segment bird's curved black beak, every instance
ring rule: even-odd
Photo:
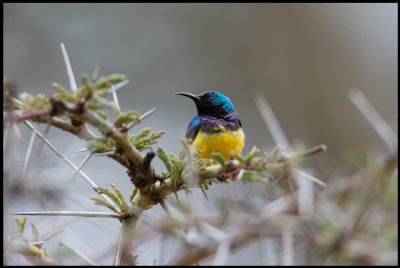
[[[196,104],[200,101],[200,97],[197,96],[189,93],[183,92],[180,92],[176,93],[176,95],[180,95],[185,96],[192,99]]]

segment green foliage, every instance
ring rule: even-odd
[[[115,195],[109,190],[107,188],[99,187],[95,187],[96,191],[100,194],[104,194],[108,196],[119,208],[121,205],[119,198]]]
[[[100,205],[106,207],[110,209],[114,212],[119,214],[120,213],[113,205],[101,198],[96,196],[93,196],[89,198],[94,201],[96,205]]]
[[[250,164],[250,162],[258,153],[259,155],[260,150],[255,146],[254,146],[249,153],[245,156],[244,161],[243,159],[244,164]]]
[[[157,151],[157,155],[162,162],[163,162],[167,169],[167,173],[169,177],[175,181],[179,182],[183,182],[184,180],[183,175],[185,164],[185,162],[181,159],[177,158],[174,154],[167,155],[162,148],[158,148]]]
[[[42,94],[38,94],[33,100],[31,104],[31,107],[36,110],[48,110],[52,107],[50,102],[46,97],[46,96]]]
[[[26,216],[22,221],[17,217],[14,217],[14,219],[17,224],[19,228],[19,230],[13,234],[17,235],[15,236],[19,236],[23,234],[25,228],[25,224],[27,220]]]
[[[120,201],[120,208],[121,212],[127,212],[128,210],[128,204],[126,202],[124,197],[120,191],[114,184],[110,184],[111,187],[113,188],[117,195]]]
[[[91,197],[91,199],[95,201],[95,204],[105,206],[110,209],[119,214],[128,212],[128,205],[126,202],[124,197],[121,192],[114,184],[110,184],[110,185],[114,190],[116,194],[116,195],[106,188],[100,187],[96,187],[95,190],[100,194],[104,194],[108,196],[115,204],[119,209],[119,211],[115,210],[115,207],[106,201],[97,197]]]
[[[153,132],[150,135],[150,128],[144,128],[139,134],[135,136],[133,134],[131,137],[131,142],[135,147],[137,150],[142,151],[146,149],[150,149],[152,146],[150,145],[153,145],[157,143],[157,139],[161,138],[165,131]]]
[[[126,80],[126,76],[122,74],[112,74],[110,75],[101,77],[97,80],[95,84],[96,88],[105,90],[106,88],[106,93],[112,84],[116,84],[122,82]]]
[[[69,102],[73,102],[74,100],[74,99],[70,92],[57,83],[54,83],[52,84],[53,88],[58,92],[52,96],[54,97],[54,98],[62,101]]]
[[[221,153],[215,152],[217,153],[212,153],[211,155],[213,159],[215,159],[221,166],[225,168],[226,166],[224,158]]]
[[[99,153],[103,153],[108,152],[113,150],[115,145],[115,141],[112,139],[104,137],[101,137],[88,141],[85,146],[93,152]]]
[[[139,116],[140,118],[140,114],[136,111],[129,111],[121,113],[117,116],[117,117],[114,123],[115,128],[116,127],[120,127],[124,125],[126,125],[132,122],[138,122],[140,121]]]
[[[31,223],[31,227],[33,238],[33,240],[34,242],[38,241],[39,233],[37,228],[35,224],[33,223]]]

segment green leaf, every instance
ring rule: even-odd
[[[16,222],[19,227],[19,231],[18,232],[22,234],[24,230],[26,221],[27,221],[27,218],[26,217],[21,221],[19,218],[15,217],[14,218]]]
[[[96,88],[100,89],[107,88],[107,91],[111,86],[112,84],[116,84],[126,80],[126,76],[122,74],[112,74],[110,75],[101,77],[97,80],[96,84]]]
[[[125,124],[126,125],[134,121],[136,122],[139,121],[139,117],[140,117],[139,113],[136,111],[128,111],[117,115],[117,116],[116,122],[115,120],[114,125],[116,127],[120,127]]]
[[[89,80],[88,75],[87,73],[83,73],[81,77],[82,84],[86,86],[89,84]]]
[[[94,203],[97,205],[99,205],[104,206],[119,214],[120,213],[113,205],[101,198],[96,196],[90,197],[90,199],[96,202]]]
[[[31,226],[33,238],[33,242],[37,242],[38,241],[39,233],[37,228],[35,224],[33,223],[31,223]]]
[[[131,142],[135,147],[137,149],[140,151],[151,148],[151,145],[153,145],[157,143],[156,139],[160,138],[164,133],[164,131],[154,132],[149,136],[150,132],[150,128],[145,128],[136,136],[131,136]]]
[[[95,189],[99,194],[103,194],[107,195],[110,199],[111,198],[114,203],[119,207],[121,207],[121,204],[119,198],[115,195],[109,190],[106,188],[100,187],[96,187]]]
[[[101,153],[108,152],[113,150],[115,145],[115,141],[112,139],[104,137],[100,137],[93,140],[91,140],[86,143],[86,147],[92,151],[92,152]]]
[[[110,184],[111,187],[113,188],[121,202],[121,204],[120,208],[122,212],[127,211],[128,211],[128,206],[125,200],[123,195],[120,191],[114,184]]]
[[[24,92],[20,94],[19,93],[19,98],[24,104],[29,105],[31,104],[34,99],[34,95],[33,97],[32,95],[25,92]]]
[[[68,90],[67,90],[57,83],[53,83],[52,85],[55,90],[56,88],[57,93],[54,96],[54,98],[68,102],[73,102],[74,100],[74,99]]]
[[[54,237],[60,233],[64,231],[65,230],[59,229],[61,230],[58,230],[53,233],[44,239],[44,241],[47,241]]]
[[[225,160],[223,156],[221,156],[223,155],[217,152],[214,153],[213,154],[212,152],[211,157],[214,159],[224,168],[226,167]]]
[[[33,100],[31,104],[31,107],[37,110],[47,110],[51,108],[51,106],[50,102],[46,97],[46,96],[42,94],[38,94]]]
[[[94,94],[101,97],[102,96],[106,95],[108,92],[109,88],[107,87],[105,88],[99,89],[94,92]]]
[[[244,162],[245,164],[249,164],[252,158],[254,158],[260,151],[259,149],[254,146],[251,150],[246,156],[244,160]]]

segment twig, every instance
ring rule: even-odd
[[[64,43],[61,43],[61,47],[65,64],[66,66],[67,73],[69,80],[72,92],[73,91],[77,91],[77,85],[75,79],[70,62],[66,49]]]
[[[11,215],[21,215],[42,216],[70,216],[89,217],[110,218],[120,218],[120,215],[116,214],[117,213],[99,212],[90,212],[70,211],[48,211],[44,212],[23,212],[11,213]]]

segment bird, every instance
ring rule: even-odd
[[[185,137],[191,140],[191,146],[196,150],[200,150],[199,158],[208,159],[212,158],[212,153],[220,153],[226,161],[229,160],[232,154],[236,153],[240,155],[244,146],[245,136],[242,128],[242,124],[229,97],[215,91],[207,91],[199,95],[195,95],[184,92],[179,92],[175,95],[181,95],[189,98],[193,100],[197,109],[197,115],[190,122],[186,132]]]

